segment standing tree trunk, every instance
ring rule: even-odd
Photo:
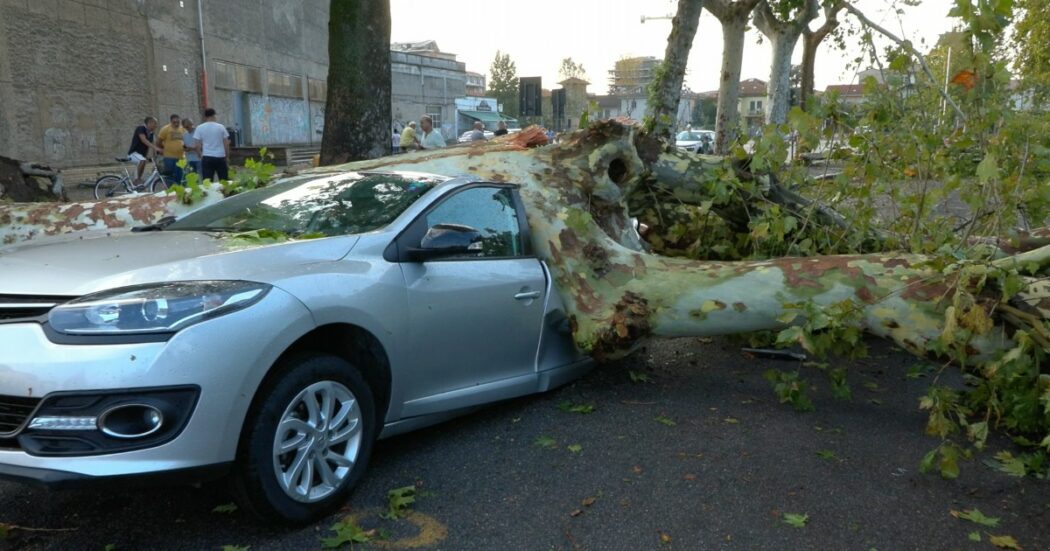
[[[650,132],[670,143],[672,142],[686,67],[702,8],[703,0],[679,0],[677,13],[673,19],[671,32],[668,38],[664,59],[655,78],[650,86],[649,95],[649,119],[646,126]]]
[[[322,165],[332,164],[383,156],[390,153],[392,145],[391,122],[391,70],[389,49],[391,22],[389,0],[368,1],[362,0],[332,0],[330,4],[328,93],[326,101],[325,120],[320,159]]]
[[[802,81],[799,99],[801,108],[806,111],[809,98],[813,96],[815,86],[814,82],[815,60],[817,49],[822,42],[839,24],[837,17],[839,11],[843,9],[845,1],[840,0],[831,5],[824,7],[825,22],[815,30],[810,30],[807,25],[803,30],[803,48]]]
[[[706,0],[705,8],[719,20],[722,26],[723,42],[723,51],[715,129],[716,134],[714,153],[720,155],[727,154],[729,145],[736,140],[738,129],[738,118],[739,87],[747,21],[759,0],[741,0],[734,2],[730,0]]]
[[[790,99],[790,77],[792,53],[803,30],[817,14],[817,0],[804,0],[805,4],[798,11],[794,18],[784,21],[778,20],[767,1],[764,0],[758,4],[755,14],[755,25],[773,44],[773,54],[768,92],[769,110],[768,123],[780,124],[786,122]]]

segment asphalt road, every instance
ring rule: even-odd
[[[993,472],[979,461],[1005,446],[999,441],[963,467],[961,478],[951,481],[918,473],[919,461],[938,442],[923,434],[925,417],[916,404],[931,379],[904,377],[916,359],[877,342],[870,357],[851,364],[852,402],[834,401],[816,370],[803,369],[817,385],[815,413],[798,413],[777,401],[761,372],[771,367],[790,369],[796,364],[745,356],[728,340],[685,339],[653,345],[629,358],[600,368],[576,383],[544,395],[519,399],[484,409],[463,418],[380,443],[369,472],[345,511],[306,529],[287,529],[259,524],[242,511],[212,512],[232,500],[223,486],[56,492],[0,483],[0,522],[18,526],[0,546],[5,549],[147,549],[220,549],[225,545],[249,546],[253,549],[317,549],[333,523],[352,514],[363,527],[384,529],[388,540],[355,548],[479,550],[817,549],[994,549],[988,535],[1012,535],[1025,550],[1050,549],[1050,488],[1046,481],[1012,478]],[[389,489],[417,485],[420,494],[409,517],[394,521],[379,519]],[[952,517],[948,511],[973,508],[1000,520],[997,528],[986,528]],[[595,405],[593,413],[571,413],[557,407],[564,402]],[[797,529],[782,522],[786,513],[809,515],[805,526]],[[648,376],[650,382],[632,382],[629,371]],[[982,542],[967,539],[976,530]]]

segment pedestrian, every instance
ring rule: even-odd
[[[483,124],[479,121],[475,121],[473,126],[473,130],[471,134],[471,141],[482,141],[486,140],[484,133],[484,129]]]
[[[184,130],[183,139],[186,163],[189,170],[201,176],[201,162],[199,152],[193,147],[194,139],[195,123],[190,119],[187,118],[182,120],[182,126]]]
[[[395,128],[392,135],[392,150],[393,154],[398,154],[400,151],[400,145],[401,135],[397,129]]]
[[[406,127],[402,131],[400,139],[400,148],[401,152],[407,152],[413,149],[418,149],[419,146],[416,131],[416,121],[410,121]]]
[[[216,111],[212,108],[207,108],[204,113],[205,122],[198,126],[194,132],[194,145],[201,157],[201,166],[203,181],[213,181],[216,174],[221,182],[229,179],[227,160],[229,156],[230,136],[226,127],[216,121]]]
[[[497,128],[494,132],[494,136],[500,136],[508,134],[508,130],[507,127],[506,122],[501,120],[498,124]]]
[[[446,146],[445,140],[439,131],[434,129],[432,120],[430,116],[425,115],[419,119],[422,132],[422,136],[419,141],[422,149],[438,149]]]
[[[161,152],[162,150],[154,144],[154,131],[157,125],[157,121],[153,116],[148,116],[144,119],[144,123],[136,128],[127,154],[131,162],[137,163],[137,170],[134,182],[136,186],[141,184],[146,162],[152,155],[154,151]]]
[[[174,183],[182,183],[182,170],[177,163],[184,158],[184,132],[181,126],[181,118],[176,114],[172,114],[169,118],[169,124],[161,128],[157,135],[157,146],[163,150],[161,170],[163,174],[171,177]]]

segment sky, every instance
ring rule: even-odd
[[[640,17],[666,16],[675,12],[678,3],[668,0],[391,0],[392,17],[391,41],[396,42],[435,40],[442,51],[456,54],[469,71],[487,74],[497,50],[508,53],[516,65],[518,76],[542,76],[544,88],[557,88],[560,60],[569,56],[585,67],[590,92],[604,94],[608,84],[608,72],[619,58],[638,56],[663,57],[667,36],[671,28],[670,20],[648,20],[643,24]],[[932,46],[940,33],[950,30],[952,22],[947,16],[953,0],[924,0],[919,7],[907,7],[900,17],[888,9],[889,0],[855,0],[854,4],[872,20],[898,35]],[[722,40],[720,23],[704,10],[689,58],[685,85],[698,93],[717,89],[721,62]],[[845,52],[831,48],[830,40],[826,40],[817,55],[815,74],[816,89],[823,90],[828,84],[856,84],[855,69],[847,69],[847,64],[860,54],[860,44],[851,44]],[[760,32],[750,29],[745,44],[742,77],[768,80],[771,48],[768,41],[759,42]],[[802,47],[800,42],[794,53],[794,63],[801,63]],[[875,44],[880,47],[890,43],[880,37]],[[819,18],[809,26],[816,28],[823,19]],[[853,17],[840,15],[839,20]]]

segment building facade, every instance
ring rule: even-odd
[[[219,121],[234,131],[236,141],[243,145],[298,145],[318,148],[323,130],[328,68],[328,0],[0,0],[0,155],[62,167],[102,164],[127,154],[134,128],[147,116],[155,116],[163,125],[172,113],[198,121],[205,106],[217,109]],[[447,138],[453,138],[456,121],[455,98],[468,95],[466,66],[431,41],[391,47],[393,116],[396,127],[430,113]]]

